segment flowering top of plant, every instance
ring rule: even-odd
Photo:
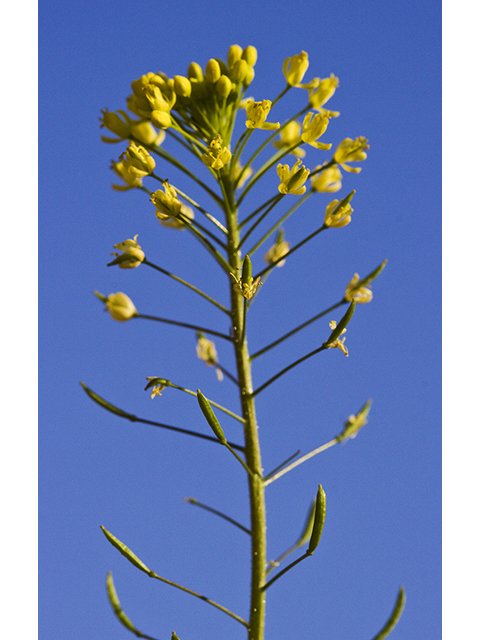
[[[225,325],[220,330],[139,312],[131,299],[121,291],[107,296],[94,292],[116,322],[152,320],[197,332],[196,354],[203,363],[215,369],[218,379],[237,386],[241,415],[196,392],[154,375],[146,377],[152,400],[168,387],[194,396],[213,435],[139,418],[107,402],[84,385],[86,392],[97,404],[119,416],[209,441],[226,448],[244,468],[249,485],[250,529],[215,510],[202,506],[244,530],[251,538],[251,574],[250,615],[248,620],[212,600],[164,578],[148,568],[126,545],[103,527],[103,534],[136,568],[209,603],[247,628],[249,640],[264,640],[265,594],[270,586],[301,561],[312,556],[320,542],[326,515],[326,492],[320,484],[307,524],[298,542],[275,561],[267,562],[266,545],[265,486],[335,443],[353,438],[366,423],[371,401],[367,402],[358,414],[350,416],[339,436],[298,459],[296,454],[265,476],[262,464],[255,402],[259,393],[307,359],[323,352],[349,355],[344,335],[358,305],[372,301],[371,283],[383,270],[386,260],[361,280],[356,272],[341,294],[338,302],[250,355],[248,344],[249,308],[265,287],[266,278],[284,264],[288,270],[304,245],[331,228],[341,229],[352,223],[354,189],[329,202],[330,194],[342,190],[342,171],[357,174],[361,168],[350,164],[365,161],[369,144],[364,136],[342,138],[338,135],[337,112],[324,108],[334,97],[340,81],[335,75],[303,81],[311,65],[305,51],[288,57],[276,72],[281,85],[276,98],[259,89],[256,100],[250,93],[258,56],[255,47],[230,46],[225,60],[211,57],[204,66],[192,61],[185,72],[169,76],[163,71],[146,73],[131,82],[131,92],[126,99],[126,110],[102,110],[101,127],[114,134],[100,137],[107,144],[123,143],[126,147],[110,166],[121,183],[112,185],[116,191],[137,191],[149,194],[151,219],[170,229],[183,229],[211,255],[228,289],[228,302],[222,302],[171,271],[150,261],[152,241],[144,230],[141,237],[149,258],[137,241],[138,234],[116,244],[110,265],[143,273],[148,267],[171,279],[222,311]],[[330,320],[330,336],[308,352],[256,387],[253,382],[252,364],[255,359],[343,304],[349,307],[338,322]],[[313,195],[316,227],[294,244],[285,240],[283,224]],[[243,444],[234,444],[223,430],[214,408],[243,423]],[[121,609],[110,574],[106,589],[115,614],[125,627],[140,637],[151,638],[137,630]],[[266,183],[266,201],[247,211],[245,199],[268,172],[275,178]],[[291,90],[300,99],[299,109],[282,121],[278,103]],[[270,578],[266,577],[288,554],[309,542],[307,552]],[[393,613],[378,637],[386,637],[401,613],[405,597],[401,589]],[[219,338],[218,347],[231,346],[236,369],[233,373],[223,366],[225,360],[210,336]],[[192,182],[208,196],[207,204],[199,204],[189,191]],[[194,274],[209,287],[210,279],[202,277],[200,260]],[[265,244],[262,262],[253,256]],[[317,263],[305,272],[322,273]],[[284,161],[288,154],[295,156],[294,164]],[[153,304],[161,304],[162,296],[155,296]],[[291,237],[302,233],[300,223]],[[335,268],[344,268],[340,257]],[[179,243],[186,237],[178,233]]]

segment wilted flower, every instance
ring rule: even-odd
[[[349,302],[353,300],[358,303],[367,303],[371,301],[373,295],[369,285],[365,286],[358,286],[359,278],[359,274],[355,273],[352,279],[348,284],[346,288],[345,295],[345,300]]]
[[[116,255],[118,259],[109,264],[118,264],[120,268],[135,268],[139,266],[144,259],[145,255],[137,241],[138,234],[132,239],[128,239],[121,243],[115,244],[114,248],[122,252],[121,255],[115,252],[110,255]]]
[[[212,366],[216,367],[217,377],[219,381],[223,380],[223,374],[219,366],[216,348],[214,342],[206,338],[204,334],[198,331],[197,336],[197,341],[196,350],[198,358],[205,362],[208,366]]]

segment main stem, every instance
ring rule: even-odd
[[[246,463],[254,473],[253,477],[248,475],[251,518],[251,597],[248,640],[264,640],[265,593],[262,589],[266,580],[266,518],[261,459],[251,373],[251,365],[244,325],[244,298],[234,287],[234,283],[232,278],[231,293],[232,324],[242,412],[244,420],[245,451]],[[240,252],[237,248],[240,239],[236,206],[232,206],[233,194],[230,183],[225,181],[226,194],[230,201],[230,206],[226,205],[226,212],[228,235],[228,256],[230,265],[240,277],[242,264]]]

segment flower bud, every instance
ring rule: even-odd
[[[235,44],[230,46],[227,57],[227,63],[229,68],[232,69],[234,65],[237,61],[241,59],[243,51],[242,47]]]
[[[232,83],[229,77],[225,75],[222,75],[216,84],[215,87],[217,94],[222,98],[227,98],[231,91],[233,87]]]
[[[113,133],[119,136],[119,141],[128,138],[130,134],[130,119],[126,113],[122,111],[114,112],[110,112],[106,109],[101,111],[102,115],[100,128],[104,127]],[[122,115],[123,119],[119,116],[118,114]],[[112,140],[107,138],[108,141]]]
[[[137,311],[131,299],[123,293],[118,292],[115,294],[110,294],[107,299],[105,308],[113,319],[122,322],[126,321],[137,315]]]
[[[199,82],[203,81],[204,78],[203,73],[201,66],[197,63],[195,62],[191,62],[188,68],[187,75],[189,79],[193,78]]]
[[[258,55],[256,48],[252,46],[247,46],[243,51],[241,55],[241,58],[247,62],[250,67],[254,67],[256,63]]]
[[[283,73],[288,85],[293,86],[297,86],[302,80],[309,66],[308,54],[302,50],[301,54],[286,58],[283,65]]]
[[[244,81],[246,77],[249,70],[249,66],[245,60],[241,59],[235,61],[231,74],[231,79],[236,83],[240,83]]]
[[[162,143],[165,137],[164,131],[157,132],[149,121],[143,121],[136,123],[132,123],[131,128],[131,132],[134,137],[144,144],[149,145],[154,144],[158,146]]]
[[[151,118],[152,124],[156,126],[161,129],[166,129],[170,127],[172,123],[170,113],[166,111],[155,110],[151,112]]]
[[[218,61],[214,59],[210,59],[207,64],[205,68],[205,80],[212,84],[216,83],[219,79],[221,75],[221,69]]]
[[[175,75],[174,78],[174,90],[177,96],[186,97],[190,97],[191,93],[191,83],[189,79],[182,76]]]

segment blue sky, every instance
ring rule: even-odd
[[[135,235],[151,260],[227,301],[227,289],[210,258],[201,252],[190,237],[158,226],[146,194],[113,192],[110,164],[125,148],[100,142],[99,110],[124,108],[131,81],[149,70],[184,75],[192,59],[204,66],[210,57],[225,57],[231,43],[256,46],[259,56],[249,94],[259,100],[276,96],[284,85],[282,60],[305,49],[311,62],[307,77],[337,75],[341,85],[328,106],[341,112],[323,137],[335,145],[346,137],[367,136],[371,147],[360,175],[345,174],[343,195],[356,188],[352,224],[320,235],[270,276],[252,310],[250,344],[253,351],[339,300],[355,271],[363,276],[388,257],[388,266],[373,286],[374,301],[358,308],[347,334],[348,360],[337,351],[312,358],[259,395],[258,412],[265,469],[270,469],[299,448],[304,453],[332,438],[368,397],[374,399],[368,425],[355,440],[332,448],[273,484],[267,496],[269,556],[278,556],[297,536],[319,481],[328,495],[327,520],[319,551],[272,587],[267,608],[267,638],[318,638],[373,637],[390,613],[400,583],[404,585],[408,599],[403,618],[391,638],[440,638],[441,554],[440,274],[441,256],[440,142],[441,136],[440,14],[437,2],[284,2],[272,6],[248,1],[239,4],[220,2],[100,2],[90,8],[79,2],[40,5],[40,318],[40,638],[129,637],[113,616],[105,595],[104,578],[111,569],[124,610],[144,633],[166,639],[174,628],[181,640],[217,637],[243,638],[243,629],[222,614],[139,573],[109,545],[98,528],[103,524],[161,575],[187,585],[242,612],[247,612],[248,540],[241,532],[182,502],[189,495],[247,521],[246,488],[242,472],[222,448],[117,418],[91,403],[80,387],[80,379],[111,402],[141,417],[206,432],[195,401],[172,389],[153,401],[143,390],[146,375],[159,375],[237,408],[235,389],[196,359],[194,335],[187,330],[139,321],[113,323],[91,291],[126,292],[142,312],[223,329],[221,314],[159,274],[142,267],[129,271],[106,267],[113,244]],[[324,318],[257,361],[253,373],[258,384],[323,341],[329,324]],[[319,194],[285,224],[286,238],[295,243],[318,226],[329,198]],[[300,89],[277,106],[280,121],[304,106]],[[273,175],[245,209],[275,192],[277,178]],[[231,367],[231,353],[217,342],[221,361]],[[319,152],[306,158],[316,165],[328,157]],[[227,424],[232,441],[241,436],[235,424]]]

